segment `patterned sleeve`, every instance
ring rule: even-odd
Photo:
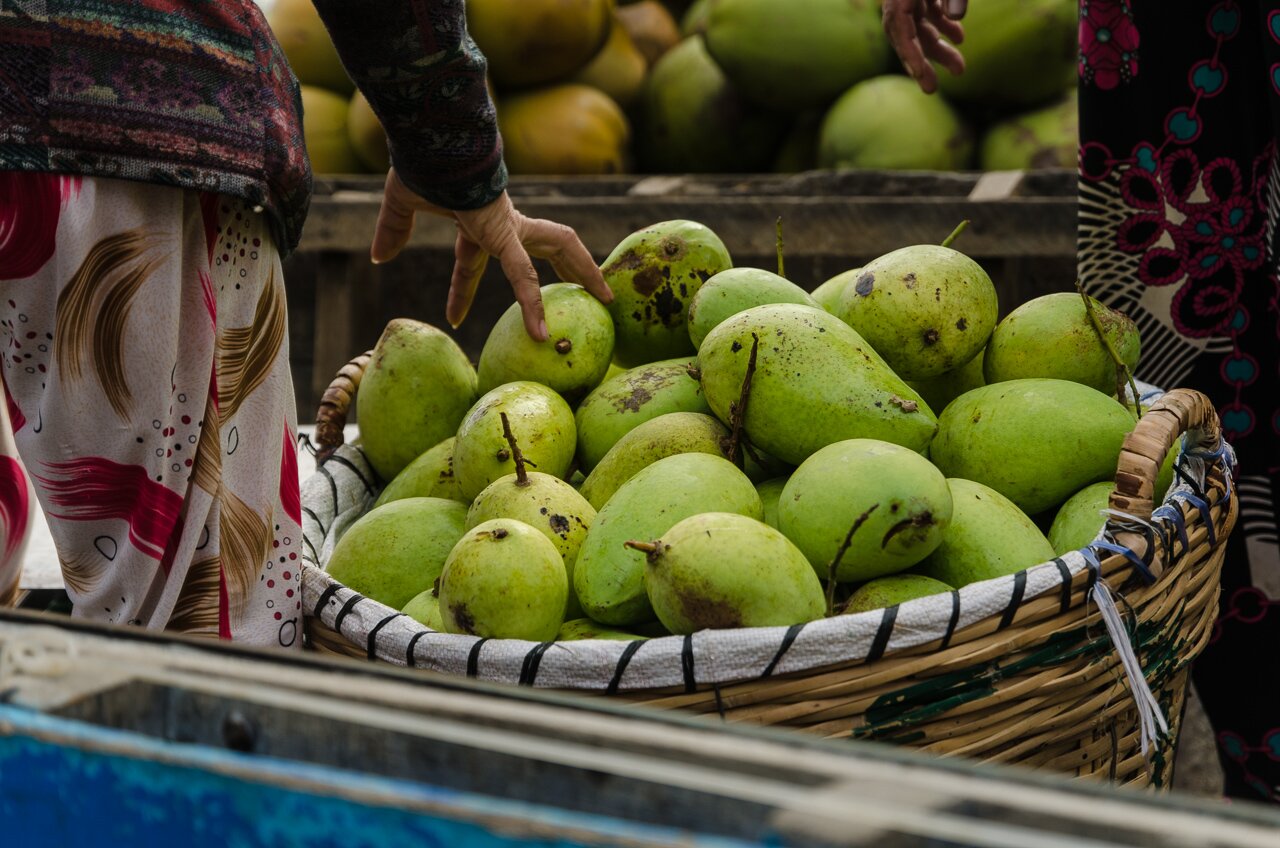
[[[380,0],[366,3],[349,0],[313,0],[348,72],[368,100],[387,132],[393,166],[406,185],[432,203],[453,210],[477,209],[496,199],[506,187],[507,176],[494,107],[485,84],[486,61],[467,32],[465,0]]]

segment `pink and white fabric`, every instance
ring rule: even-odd
[[[23,537],[25,486],[12,449],[15,444],[49,523],[76,615],[112,622],[195,633],[267,646],[300,647],[300,518],[293,395],[288,360],[284,289],[279,258],[263,215],[227,197],[135,182],[11,172],[0,174],[0,360],[14,444],[0,443],[0,522],[6,535],[0,545],[0,595],[17,580],[8,550]]]

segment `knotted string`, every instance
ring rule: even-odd
[[[1150,689],[1108,585],[1101,575],[1101,565],[1097,557],[1089,547],[1080,551],[1088,564],[1093,578],[1089,596],[1097,606],[1104,624],[1121,660],[1129,687],[1138,712],[1141,750],[1144,757],[1148,756],[1149,748],[1169,732],[1168,723],[1159,704]]]

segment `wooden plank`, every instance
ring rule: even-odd
[[[61,683],[78,695],[91,677],[131,681],[81,698],[58,719],[31,710],[0,706],[0,759],[33,739],[49,745],[0,764],[0,812],[10,829],[32,819],[72,828],[44,842],[19,840],[16,845],[77,844],[76,810],[104,811],[110,822],[134,820],[139,804],[171,804],[194,819],[231,798],[230,812],[279,792],[307,795],[289,808],[292,820],[312,814],[326,826],[310,842],[384,846],[401,842],[350,842],[321,808],[335,802],[360,804],[380,827],[387,808],[468,822],[464,804],[428,807],[424,803],[489,796],[481,813],[524,807],[613,820],[629,838],[644,824],[684,831],[693,846],[709,838],[792,845],[913,846],[948,844],[1017,848],[1197,845],[1272,848],[1280,814],[1272,809],[1126,791],[1027,772],[940,761],[875,745],[841,744],[540,692],[350,662],[333,662],[75,622],[54,629],[45,617],[0,612],[0,688],[12,704],[40,708]],[[66,750],[108,758],[91,764],[111,778],[96,781],[90,768],[64,770]],[[527,814],[493,831],[546,837]],[[127,759],[146,780],[116,777],[111,760]],[[184,768],[185,782],[145,764]],[[282,826],[285,820],[255,806],[254,815]],[[36,800],[22,794],[48,775]],[[235,781],[213,786],[204,780],[212,775]],[[101,794],[119,806],[95,806]],[[188,787],[205,803],[190,805]],[[252,827],[237,816],[228,823]]]
[[[697,220],[714,229],[732,253],[766,255],[772,250],[775,220],[781,215],[787,230],[787,249],[795,254],[836,256],[877,255],[904,244],[941,241],[963,218],[972,222],[964,235],[962,249],[972,256],[1074,257],[1075,249],[1076,204],[1074,199],[1014,197],[995,201],[901,197],[695,197],[665,196],[572,198],[544,196],[522,199],[519,207],[528,216],[549,218],[573,227],[599,261],[626,235],[651,223],[678,218]],[[299,250],[327,250],[364,254],[368,250],[370,228],[378,209],[378,195],[341,191],[328,199],[316,198]],[[420,216],[409,246],[451,251],[457,233],[453,225],[445,219]]]

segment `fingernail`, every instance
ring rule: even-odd
[[[956,18],[962,16],[965,10],[965,0],[947,0],[946,9],[946,13],[948,17]]]

